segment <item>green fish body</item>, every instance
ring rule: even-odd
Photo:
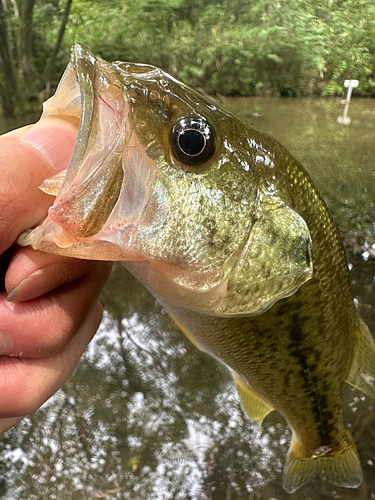
[[[292,493],[310,480],[322,478],[340,486],[356,488],[363,478],[358,456],[343,417],[343,388],[346,381],[371,397],[375,395],[375,346],[369,331],[357,312],[351,295],[346,258],[338,232],[322,200],[304,169],[281,144],[152,66],[123,63],[107,63],[77,44],[72,51],[72,59],[54,96],[46,103],[43,116],[71,114],[82,117],[76,146],[68,171],[46,181],[40,188],[57,197],[46,219],[40,226],[20,236],[19,243],[44,251],[81,258],[121,261],[155,296],[186,335],[196,346],[224,363],[231,372],[244,408],[251,418],[260,422],[275,408],[285,417],[292,429],[293,436],[284,471],[284,489]]]

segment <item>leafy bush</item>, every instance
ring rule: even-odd
[[[71,7],[62,47],[54,63],[54,73],[49,78],[52,89],[56,84],[69,58],[69,46],[76,41],[83,43],[107,60],[123,60],[143,62],[158,66],[189,84],[212,94],[237,95],[251,95],[261,92],[282,96],[325,95],[341,94],[343,81],[350,78],[359,79],[360,85],[355,92],[364,95],[375,95],[375,2],[370,0],[251,0],[133,0],[74,0]],[[67,0],[36,0],[33,13],[33,36],[31,42],[35,86],[40,92],[46,85],[44,67],[51,55]],[[16,3],[9,0],[3,0],[2,4],[8,7],[8,39],[12,54],[17,54],[20,21],[13,10]],[[20,61],[24,55],[19,53],[15,60],[15,74],[22,74]],[[29,0],[18,0],[17,5],[24,6]],[[28,93],[28,85],[23,85],[23,92]]]

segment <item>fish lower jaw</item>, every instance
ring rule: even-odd
[[[20,235],[17,241],[18,245],[25,246],[30,245],[36,250],[77,258],[92,260],[121,261],[135,261],[144,260],[139,251],[135,249],[134,241],[138,232],[138,228],[136,224],[125,224],[120,228],[110,226],[105,226],[99,233],[88,238],[80,238],[73,235],[60,226],[55,223],[48,217],[41,225]]]

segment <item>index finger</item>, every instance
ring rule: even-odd
[[[44,119],[32,126],[0,136],[0,254],[10,247],[22,231],[34,226],[46,216],[47,210],[53,200],[50,196],[40,191],[38,187],[45,179],[54,175],[59,171],[67,168],[74,148],[78,127],[78,119],[71,117],[62,117],[52,116]]]

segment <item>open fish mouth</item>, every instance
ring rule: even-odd
[[[227,136],[216,132],[224,126],[231,132],[235,119],[154,66],[130,63],[109,63],[93,55],[85,47],[74,45],[71,60],[53,97],[45,103],[42,119],[50,115],[80,117],[80,123],[75,147],[68,169],[45,181],[40,189],[56,197],[43,223],[20,236],[17,243],[50,253],[93,260],[122,261],[163,303],[163,297],[172,303],[209,314],[225,316],[262,313],[277,301],[290,295],[313,276],[310,232],[305,222],[260,175],[256,177],[258,169],[242,168],[251,157],[250,151],[241,152],[248,137],[237,145],[242,128],[237,125],[232,147],[228,146]],[[194,172],[192,155],[172,152],[174,147],[180,147],[181,129],[189,122],[187,138],[199,136],[199,123],[212,124],[215,152]],[[245,163],[238,159],[241,154],[247,154]],[[182,162],[187,156],[189,169]],[[205,135],[201,147],[208,143]]]
[[[54,96],[44,103],[44,109],[41,119],[51,115],[80,117],[80,122],[76,143],[68,169],[45,181],[39,189],[58,197],[50,208],[46,220],[35,229],[21,235],[18,242],[22,245],[31,245],[39,250],[89,259],[114,260],[125,260],[140,259],[129,250],[144,206],[147,201],[147,181],[155,167],[146,154],[132,127],[127,96],[127,86],[123,71],[118,71],[116,66],[94,56],[83,46],[76,44],[72,49],[71,60],[61,80]],[[152,67],[128,64],[130,83],[132,71],[137,75],[143,70],[148,71]]]

